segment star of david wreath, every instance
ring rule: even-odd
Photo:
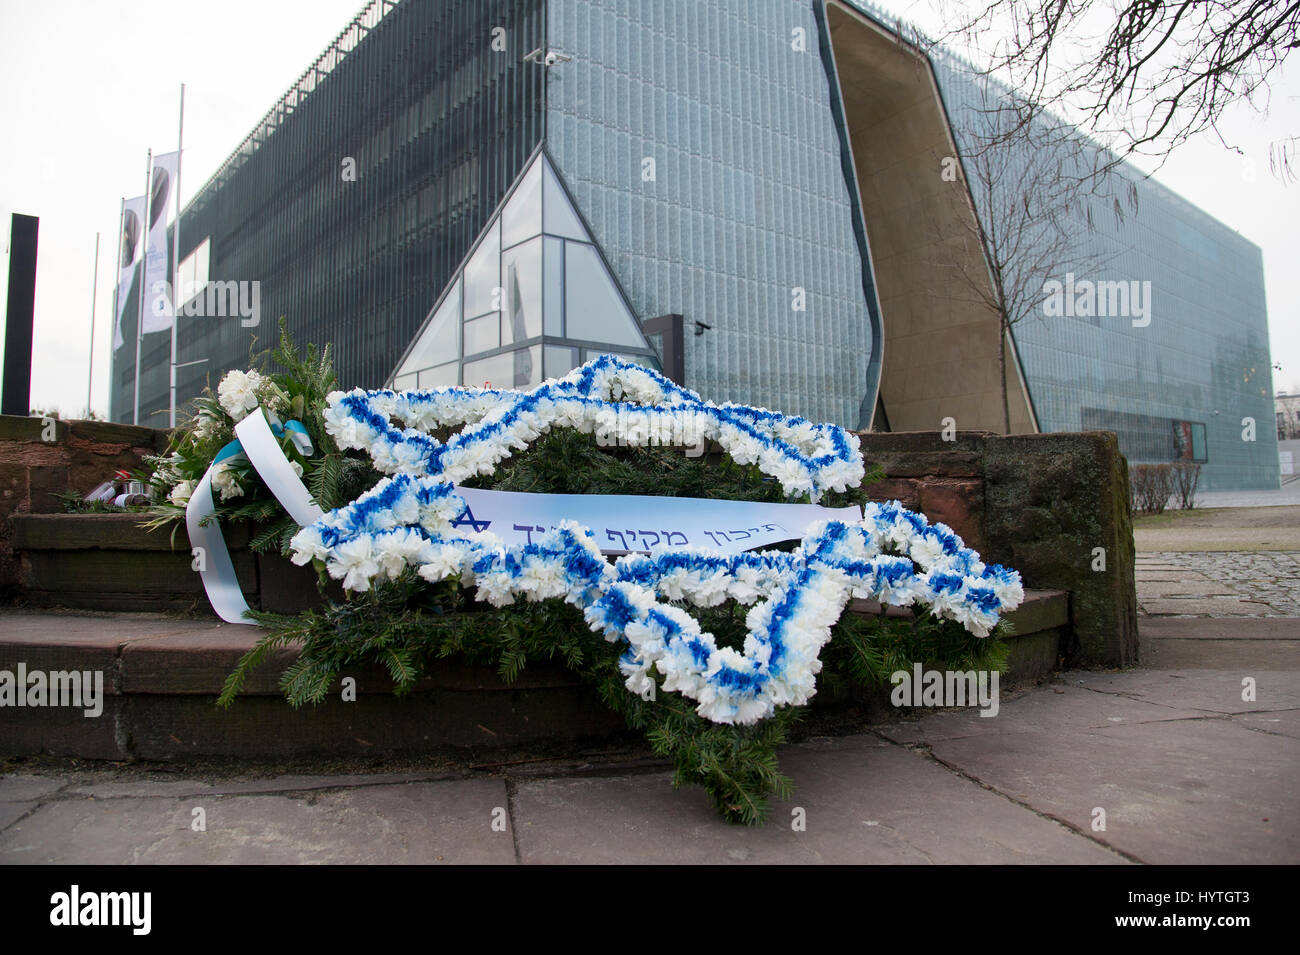
[[[357,390],[329,394],[324,423],[340,448],[365,451],[385,478],[358,499],[307,524],[291,541],[295,563],[321,562],[347,590],[366,591],[374,580],[395,578],[410,568],[430,583],[454,577],[492,606],[559,597],[581,609],[590,628],[627,645],[618,663],[629,691],[648,697],[657,685],[693,700],[700,715],[716,723],[749,725],[771,715],[776,707],[805,704],[815,694],[820,651],[851,598],[919,608],[960,623],[975,636],[987,636],[1002,613],[1019,605],[1024,595],[1017,572],[985,563],[950,530],[894,503],[865,505],[862,521],[821,520],[808,527],[795,550],[725,554],[702,547],[655,545],[648,554],[631,553],[611,561],[602,553],[590,529],[568,520],[522,544],[507,546],[470,513],[455,483],[492,470],[554,427],[590,432],[620,416],[636,415],[642,436],[678,426],[688,414],[738,464],[753,464],[779,482],[789,496],[806,494],[815,502],[823,492],[857,486],[865,473],[857,437],[843,429],[752,407],[707,402],[661,375],[611,356],[601,356],[569,374],[526,392],[461,387],[402,392]],[[743,650],[721,647],[679,603],[712,607],[730,598],[750,607]],[[430,432],[451,426],[462,429],[444,443]]]

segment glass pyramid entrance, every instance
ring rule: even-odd
[[[541,147],[517,179],[439,299],[389,381],[398,390],[461,384],[523,389],[564,374],[596,355],[609,352],[658,370],[660,362],[565,187]]]

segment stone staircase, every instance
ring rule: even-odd
[[[26,585],[18,605],[0,614],[0,670],[97,671],[104,673],[104,710],[95,718],[69,707],[5,709],[0,755],[50,754],[88,758],[166,760],[218,757],[257,759],[388,756],[550,750],[573,753],[597,743],[638,742],[588,687],[560,665],[530,665],[513,685],[504,684],[493,669],[450,662],[439,664],[413,692],[399,700],[381,668],[356,672],[356,701],[345,702],[339,686],[324,703],[297,712],[285,702],[277,681],[297,655],[287,648],[253,674],[233,708],[222,710],[213,705],[229,673],[262,633],[258,627],[222,624],[209,610],[183,532],[145,531],[135,514],[15,514],[12,539]],[[1069,620],[1068,594],[1058,591],[1028,591],[1025,603],[1008,617],[1015,630],[1004,688],[1040,679],[1057,668]],[[248,551],[246,530],[226,532],[236,570],[251,606],[291,613],[319,601],[312,571]],[[864,717],[884,718],[890,710],[885,692],[870,699],[817,699],[812,722],[820,729],[832,725],[860,726]],[[879,606],[856,600],[849,612],[879,613]],[[890,615],[910,613],[889,607]]]
[[[344,702],[338,692],[318,707],[296,712],[284,702],[277,681],[296,654],[288,649],[256,673],[233,708],[219,711],[213,704],[229,671],[259,636],[257,628],[221,624],[208,607],[184,530],[147,532],[134,514],[66,514],[59,496],[70,489],[83,493],[118,469],[137,470],[146,455],[166,448],[166,431],[91,422],[0,416],[0,595],[11,605],[0,613],[0,670],[97,671],[104,675],[105,706],[98,718],[60,707],[0,709],[0,757],[42,753],[105,759],[351,757],[460,751],[579,752],[592,741],[639,743],[583,683],[561,667],[530,665],[519,681],[507,687],[492,670],[450,663],[437,667],[416,691],[398,700],[384,672],[358,672],[356,702]],[[1039,586],[1011,616],[1010,667],[1001,688],[1040,679],[1057,669],[1063,657],[1075,665],[1125,666],[1136,652],[1131,533],[1122,465],[1112,436],[1094,434],[1003,437],[964,433],[954,443],[918,434],[862,434],[864,453],[888,475],[872,495],[898,499],[951,526],[990,559],[1010,564]],[[253,608],[293,613],[319,601],[313,571],[249,551],[247,529],[224,529],[241,587]],[[810,732],[832,732],[893,713],[886,693],[872,699],[831,699],[824,689],[806,721]],[[1098,544],[1110,555],[1107,573],[1093,572],[1088,563]],[[880,608],[856,602],[850,612],[874,613]]]
[[[28,607],[210,614],[200,577],[192,570],[190,545],[184,526],[151,531],[142,526],[140,514],[20,514],[11,517],[13,550],[19,563],[23,585],[22,603]],[[315,574],[310,568],[299,567],[276,555],[255,554],[248,549],[249,529],[244,525],[222,528],[237,578],[252,608],[281,612],[296,612],[318,602]]]

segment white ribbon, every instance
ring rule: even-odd
[[[250,461],[269,490],[298,524],[305,527],[319,519],[323,512],[315,503],[283,452],[264,416],[258,409],[246,416],[235,428],[235,433]]]
[[[454,525],[463,532],[485,530],[497,535],[508,546],[526,545],[563,520],[572,520],[591,529],[602,552],[610,555],[649,551],[659,544],[675,547],[693,545],[733,554],[804,537],[807,527],[819,519],[858,523],[864,517],[860,506],[833,508],[820,505],[624,495],[550,494],[500,491],[457,487],[455,492],[465,500],[469,510]]]
[[[243,616],[249,609],[240,587],[223,535],[215,522],[202,524],[216,510],[212,490],[212,474],[218,463],[214,463],[205,473],[187,504],[186,520],[190,541],[196,557],[200,556],[199,573],[211,605],[220,618],[230,623],[257,625]],[[272,494],[299,525],[305,526],[319,519],[323,512],[315,503],[283,452],[262,411],[258,407],[235,426],[236,436],[247,458]],[[218,464],[223,465],[232,459],[226,458]]]

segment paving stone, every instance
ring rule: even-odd
[[[202,780],[174,778],[174,774],[161,774],[123,779],[113,773],[102,773],[68,785],[63,795],[89,796],[98,799],[130,797],[168,797],[307,792],[313,790],[438,781],[443,781],[429,773],[398,773],[363,775],[301,775],[291,774],[260,778]]]
[[[17,772],[0,775],[0,803],[13,802],[25,802],[43,797],[57,791],[67,783],[67,779],[59,775],[50,775]]]
[[[1196,669],[1221,670],[1225,660],[1231,660],[1236,670],[1283,667],[1300,671],[1300,640],[1257,640],[1236,638],[1227,640],[1199,639],[1152,639],[1140,644],[1140,660],[1143,665],[1163,669]],[[1185,618],[1145,618],[1181,620]]]
[[[1300,788],[1300,741],[1266,734],[1222,720],[1206,719],[1137,724],[1069,734],[1041,732],[1001,736],[981,735],[932,743],[934,756],[1037,810],[1088,830],[1098,807],[1105,809],[1106,830],[1095,837],[1145,862],[1155,864],[1300,863],[1300,832],[1295,794]]]
[[[1236,616],[1263,616],[1275,612],[1273,608],[1267,604],[1236,598],[1225,598],[1207,597],[1197,598],[1141,598],[1139,602],[1143,610],[1150,614]]]
[[[1295,710],[1274,711],[1267,713],[1246,713],[1237,715],[1231,718],[1232,722],[1260,731],[1300,739],[1300,709]]]
[[[1232,552],[1167,552],[1147,556],[1151,563],[1137,563],[1136,576],[1141,583],[1151,571],[1179,569],[1191,580],[1210,579],[1233,587],[1238,593],[1251,600],[1270,605],[1273,614],[1300,617],[1300,552],[1252,549]]]
[[[133,863],[191,864],[374,863],[506,863],[514,861],[513,840],[507,823],[505,831],[493,831],[493,811],[508,806],[504,782],[499,779],[476,779],[447,783],[366,786],[300,796],[267,795],[211,796],[195,799],[158,798],[64,799],[42,805],[36,812],[0,833],[0,863],[118,864]],[[190,829],[196,806],[206,811],[206,832]]]
[[[1195,579],[1227,583],[1267,605],[1267,616],[1144,618],[1141,625],[1143,670],[1069,672],[1055,685],[1003,693],[997,717],[980,717],[978,708],[927,713],[919,720],[876,727],[878,735],[820,739],[781,750],[782,768],[797,784],[793,800],[776,804],[767,828],[745,829],[723,824],[699,788],[672,791],[669,773],[576,777],[517,775],[512,805],[501,778],[444,779],[432,771],[341,775],[162,772],[112,769],[20,769],[0,776],[0,862],[514,862],[516,838],[524,861],[713,862],[1123,862],[1107,845],[1145,862],[1300,862],[1300,834],[1294,794],[1300,787],[1300,610],[1286,611],[1300,581],[1300,562],[1294,554],[1163,554],[1138,566],[1164,566],[1172,584]],[[208,622],[127,618],[105,635],[103,617],[67,616],[85,646],[120,655],[121,640],[152,640],[169,627],[214,627]],[[0,613],[0,631],[20,634],[8,647],[40,647],[39,627]],[[510,807],[515,833],[492,831],[492,809]],[[189,827],[195,805],[207,809],[208,832],[195,834]],[[1107,809],[1107,831],[1092,833],[1092,808]],[[1256,701],[1241,701],[1241,679],[1256,680]],[[991,791],[930,759],[929,753],[996,790]],[[806,832],[790,828],[793,808],[805,812]],[[112,728],[115,709],[94,724]],[[23,729],[12,721],[4,728],[12,736]]]
[[[0,830],[4,829],[23,817],[28,812],[36,808],[40,804],[36,802],[2,802],[0,806]]]
[[[522,862],[649,863],[1120,863],[1124,860],[1088,839],[956,776],[922,756],[871,737],[855,737],[831,747],[793,746],[781,750],[782,767],[797,785],[792,800],[774,803],[769,823],[763,828],[734,827],[720,820],[699,788],[672,791],[670,774],[628,777],[537,780],[517,785],[514,813]],[[793,830],[794,809],[803,809],[806,831]]]
[[[1135,723],[1204,717],[1204,711],[1136,700],[1117,695],[1101,700],[1090,690],[1077,686],[1055,686],[1040,688],[1019,698],[1002,702],[995,717],[981,717],[978,709],[936,712],[918,720],[883,725],[873,728],[881,735],[901,743],[923,742],[979,735],[1005,735],[1023,732],[1070,732],[1105,728],[1116,723]]]
[[[1144,619],[1139,628],[1140,636],[1143,641],[1166,639],[1195,640],[1199,639],[1248,641],[1253,640],[1300,640],[1300,618],[1277,617],[1242,619],[1208,618],[1173,618],[1165,617]],[[1235,659],[1229,654],[1220,658],[1220,664]]]
[[[1193,580],[1184,578],[1173,581],[1153,581],[1143,576],[1137,580],[1137,592],[1139,597],[1156,596],[1167,596],[1171,597],[1184,596],[1198,597],[1223,595],[1238,599],[1245,599],[1234,587],[1226,583],[1207,580]]]
[[[1221,714],[1292,709],[1300,707],[1300,680],[1293,671],[1259,669],[1252,672],[1197,670],[1139,670],[1117,672],[1069,671],[1062,676],[1066,682],[1101,692],[1123,695],[1135,699],[1167,706]],[[1249,676],[1256,680],[1256,700],[1242,701],[1242,678]]]

